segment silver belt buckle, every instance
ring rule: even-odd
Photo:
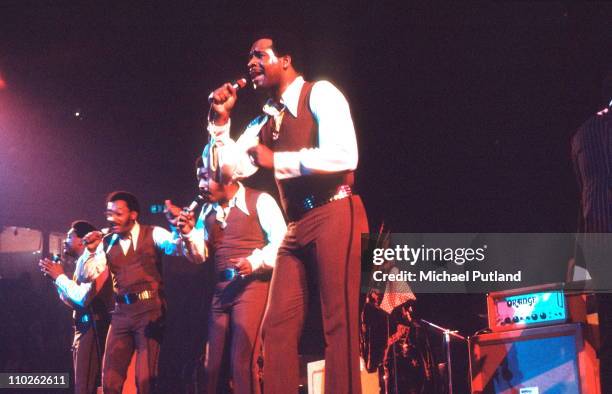
[[[348,197],[352,195],[352,191],[350,186],[348,185],[342,185],[337,189],[337,193],[334,196],[330,198],[330,202],[333,201],[342,199]]]
[[[138,294],[138,299],[141,300],[145,300],[153,298],[153,292],[149,290],[145,290],[139,293]]]
[[[336,193],[332,196],[324,200],[318,200],[312,195],[304,198],[302,202],[303,208],[305,212],[328,203],[349,197],[352,195],[352,191],[350,185],[341,185],[336,189]]]

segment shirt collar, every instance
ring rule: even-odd
[[[136,221],[134,224],[134,225],[130,231],[131,238],[134,249],[135,251],[140,230],[140,226],[138,222]]]
[[[228,206],[230,208],[236,207],[240,210],[247,215],[251,215],[250,214],[247,207],[246,200],[246,190],[241,182],[237,182],[238,186],[239,186],[237,191],[233,198],[229,199]],[[217,202],[207,205],[204,211],[204,216],[206,216],[213,210],[218,211],[222,209],[222,208]]]
[[[305,81],[302,76],[298,76],[286,89],[281,97],[280,104],[284,105],[291,114],[296,118],[298,114],[298,102],[302,87]],[[263,111],[267,114],[271,116],[277,116],[280,112],[277,105],[272,99],[268,99],[263,107]]]

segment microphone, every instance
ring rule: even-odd
[[[207,201],[207,198],[201,194],[200,194],[196,196],[196,197],[190,204],[189,206],[184,208],[183,210],[185,213],[194,212],[197,207],[201,204]]]
[[[109,242],[109,244],[105,251],[106,255],[107,254],[109,253],[111,248],[112,248],[119,237],[119,235],[115,233],[116,234],[112,234],[112,236]],[[109,235],[110,234],[106,234],[104,237],[104,238]]]
[[[193,212],[197,207],[199,205],[208,201],[208,200],[205,194],[201,194],[196,196],[196,198],[191,202],[189,206],[183,208],[183,212]],[[158,203],[150,205],[149,209],[152,214],[165,214],[165,204],[161,203]]]
[[[233,88],[237,90],[243,89],[247,86],[248,80],[246,77],[241,77],[231,83]],[[213,90],[209,95],[208,98],[208,102],[212,104],[214,92]]]
[[[110,233],[110,228],[106,227],[99,230],[99,232],[103,235],[102,239],[106,238]],[[85,246],[88,244],[90,243],[86,241],[88,240],[83,239],[82,242]]]
[[[103,235],[102,241],[109,236],[111,236],[108,247],[106,248],[105,252],[107,255],[110,251],[110,250],[115,243],[119,237],[119,235],[115,233],[110,233],[110,228],[106,227],[100,230],[100,231]]]

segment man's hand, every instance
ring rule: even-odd
[[[247,150],[249,155],[252,159],[254,164],[261,168],[272,169],[274,168],[274,152],[264,145],[263,144],[259,144]]]
[[[186,209],[183,209],[179,214],[176,227],[180,230],[183,235],[187,235],[195,226],[195,219],[194,214]]]
[[[50,278],[54,280],[61,275],[64,274],[64,269],[60,263],[55,263],[46,257],[45,259],[39,261],[39,265],[41,272],[47,274]]]
[[[98,231],[94,231],[85,235],[82,239],[88,250],[91,253],[95,252],[98,246],[102,240],[104,236],[103,232]]]
[[[227,123],[230,117],[231,111],[236,103],[237,97],[236,89],[230,83],[226,83],[218,88],[213,93],[211,106],[213,118],[215,125],[223,125]]]
[[[230,259],[230,263],[233,263],[238,272],[241,276],[245,276],[251,274],[253,271],[252,266],[248,259],[246,258],[237,258],[233,259]]]
[[[165,200],[165,205],[164,212],[167,219],[170,224],[180,230],[182,234],[187,235],[195,226],[195,218],[193,212],[187,211],[186,209],[182,209],[175,205],[169,200]]]
[[[171,200],[165,200],[164,213],[166,217],[166,218],[171,225],[175,227],[178,227],[178,218],[181,212],[181,208],[173,204],[172,204]]]

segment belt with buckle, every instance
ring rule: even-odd
[[[315,208],[320,207],[329,203],[343,199],[352,196],[352,191],[351,186],[345,184],[339,186],[332,192],[328,194],[315,196],[316,195],[309,195],[302,199],[300,204],[296,208],[298,217],[292,219],[298,219],[302,216],[307,212]]]
[[[94,320],[101,320],[102,318],[101,316],[97,314],[85,313],[84,314],[75,316],[75,321],[78,323],[88,323]]]
[[[240,276],[236,268],[227,268],[217,273],[217,278],[219,282],[222,282],[231,281],[235,279]]]
[[[136,293],[129,293],[121,295],[116,295],[115,298],[116,302],[122,304],[131,304],[135,303],[139,301],[151,299],[155,298],[157,296],[157,292],[152,290],[146,290]]]

